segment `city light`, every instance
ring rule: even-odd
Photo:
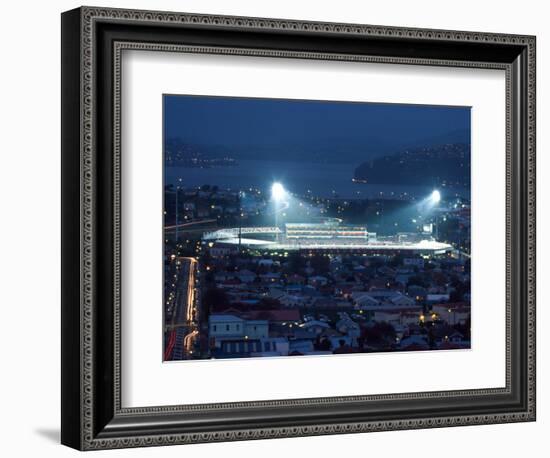
[[[282,184],[278,182],[274,182],[271,188],[271,190],[272,196],[275,201],[280,201],[285,198],[286,192]]]
[[[436,190],[434,190],[431,195],[431,199],[434,204],[439,203],[441,199],[441,195],[440,191]]]

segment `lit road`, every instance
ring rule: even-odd
[[[186,335],[183,342],[183,346],[186,354],[188,354],[192,353],[193,349],[194,340],[198,335],[198,330],[195,329],[190,333]]]
[[[170,323],[166,325],[166,330],[170,332],[166,346],[165,355],[165,360],[176,359],[182,359],[192,351],[195,338],[198,336],[197,323],[195,288],[196,272],[198,264],[196,259],[189,257],[179,257],[174,261],[178,264],[177,277],[175,287],[176,288],[174,308],[171,318]]]
[[[186,320],[188,324],[194,322],[195,296],[195,275],[197,264],[197,260],[193,258],[183,258],[184,260],[188,260],[189,264],[187,271],[187,293],[186,316]]]

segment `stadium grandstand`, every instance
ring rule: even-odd
[[[356,251],[372,253],[389,254],[393,252],[404,252],[427,255],[433,255],[444,254],[453,250],[451,245],[436,241],[433,237],[422,234],[398,234],[394,236],[377,237],[376,233],[369,232],[366,226],[353,226],[342,224],[341,220],[330,218],[320,222],[308,223],[287,223],[279,227],[247,227],[225,228],[203,234],[203,242],[208,243],[210,247],[217,245],[233,246],[237,245],[243,249],[255,249],[263,251],[283,251],[304,250],[327,251]]]

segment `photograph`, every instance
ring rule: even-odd
[[[471,154],[484,154],[471,151],[471,106],[428,105],[173,94],[163,94],[163,225],[163,361],[310,356],[471,349],[471,309],[470,274],[471,253]]]
[[[33,45],[56,52],[33,52],[24,43],[15,45],[7,99],[13,99],[9,119],[21,119],[21,128],[5,131],[13,140],[5,150],[21,165],[7,168],[12,236],[3,237],[14,256],[8,313],[21,316],[21,299],[30,288],[41,292],[27,339],[21,339],[21,326],[7,326],[6,342],[24,342],[21,351],[7,352],[20,366],[31,355],[39,355],[22,376],[49,375],[40,390],[17,389],[22,377],[7,377],[8,413],[20,426],[10,437],[12,450],[56,456],[62,452],[148,448],[175,454],[183,444],[208,456],[295,456],[302,452],[332,457],[344,448],[419,457],[429,447],[458,456],[475,455],[490,435],[499,456],[518,456],[539,448],[549,423],[538,413],[550,406],[537,398],[537,382],[549,372],[536,359],[549,345],[539,342],[536,277],[542,259],[537,227],[549,218],[537,218],[537,122],[547,96],[537,93],[537,71],[544,71],[536,49],[550,34],[533,1],[495,14],[494,5],[473,4],[439,14],[436,2],[424,6],[401,0],[396,5],[313,7],[243,1],[204,6],[204,0],[187,5],[135,3],[82,6],[70,2],[56,10],[37,2]],[[36,239],[37,220],[51,225],[38,246],[48,274],[29,277],[29,256],[21,249]],[[62,64],[41,66],[55,90],[29,91],[29,81],[41,59]],[[30,137],[44,139],[39,148],[16,154]],[[43,304],[48,288],[61,313]],[[21,183],[28,183],[29,205],[20,200]],[[46,206],[48,185],[57,206]],[[39,121],[30,129],[29,106]],[[32,426],[22,420],[31,404]],[[60,146],[60,159],[48,154]],[[32,427],[37,441],[27,440]]]

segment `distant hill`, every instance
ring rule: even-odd
[[[429,137],[402,145],[398,150],[403,150],[406,148],[418,148],[431,145],[460,144],[470,144],[471,140],[471,129],[458,129],[439,135]]]
[[[382,140],[374,137],[370,137],[362,141],[337,138],[327,140],[323,143],[316,142],[315,139],[308,138],[290,143],[279,143],[277,138],[271,139],[264,144],[242,145],[223,145],[212,143],[196,143],[185,141],[179,138],[168,138],[165,142],[165,151],[173,165],[197,156],[206,157],[211,159],[229,156],[238,161],[265,159],[272,161],[282,161],[314,163],[345,163],[356,164],[370,157],[395,151],[395,145],[390,145]]]
[[[324,136],[322,141],[315,137],[306,137],[289,141],[281,141],[276,134],[271,138],[266,138],[264,143],[256,144],[218,144],[212,139],[208,139],[202,142],[195,142],[177,137],[165,139],[165,149],[167,165],[180,165],[188,163],[197,159],[204,160],[220,160],[229,157],[236,161],[266,159],[272,161],[286,161],[300,163],[343,163],[354,164],[369,163],[377,158],[386,157],[394,152],[419,149],[429,145],[438,145],[457,144],[470,145],[470,129],[462,129],[414,141],[404,140],[396,136],[378,136],[369,132],[358,133],[356,138],[348,138]]]
[[[382,184],[430,185],[435,186],[447,185],[452,186],[470,186],[470,175],[471,171],[470,158],[470,148],[469,143],[446,143],[435,146],[410,148],[397,153],[376,158],[361,164],[355,169],[354,180],[367,183]]]

